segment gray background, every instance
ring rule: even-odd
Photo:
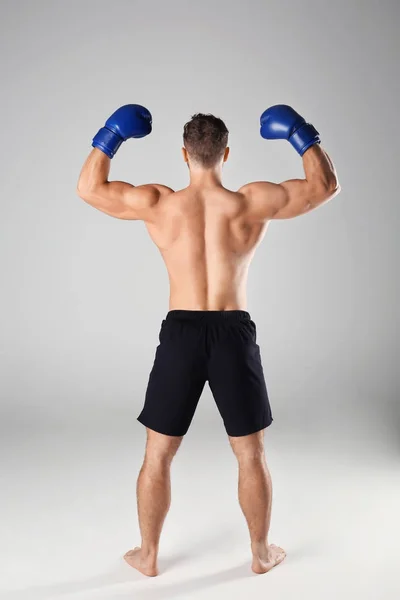
[[[398,183],[399,95],[399,3],[394,1],[178,1],[29,1],[0,2],[1,42],[1,257],[1,420],[4,497],[1,505],[7,574],[3,585],[20,598],[47,597],[129,597],[139,589],[143,598],[240,596],[267,588],[286,598],[299,591],[316,598],[367,596],[387,585],[386,598],[398,597],[391,531],[398,523],[394,506],[400,494],[399,439]],[[258,127],[259,114],[271,104],[289,103],[317,127],[338,171],[342,192],[333,202],[302,218],[272,223],[250,269],[248,308],[256,322],[275,422],[266,433],[267,453],[275,481],[272,540],[288,549],[287,563],[265,578],[246,578],[247,536],[236,501],[236,470],[215,405],[208,390],[204,393],[189,433],[174,466],[174,500],[163,538],[165,563],[181,544],[184,567],[177,562],[152,587],[122,566],[111,566],[131,543],[138,543],[133,489],[143,453],[144,429],[135,419],[141,408],[160,323],[168,308],[167,275],[142,223],[118,221],[95,210],[75,196],[76,181],[94,134],[116,107],[129,102],[145,104],[153,113],[154,129],[148,139],[126,142],[112,163],[111,177],[138,183],[160,182],[179,189],[187,184],[187,169],[180,156],[182,126],[197,110],[222,116],[230,130],[231,157],[225,168],[225,185],[234,189],[251,180],[281,180],[302,176],[301,161],[288,143],[261,140]],[[369,559],[374,580],[364,579]]]

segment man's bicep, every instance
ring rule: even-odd
[[[280,205],[277,204],[273,219],[285,219],[297,217],[309,211],[312,207],[311,203],[313,196],[313,191],[309,183],[303,179],[292,179],[278,184],[278,186],[282,192]]]
[[[154,208],[157,204],[162,193],[169,189],[164,186],[153,184],[134,186],[128,183],[119,181],[111,181],[103,184],[97,189],[91,199],[88,199],[89,203],[103,212],[116,218],[128,220],[146,220],[150,219]]]
[[[325,203],[339,193],[340,188],[335,181],[334,185],[325,183],[318,180],[315,182],[304,179],[295,179],[282,182],[279,186],[284,192],[285,201],[281,207],[277,209],[273,217],[275,219],[286,219],[296,217],[307,213]]]

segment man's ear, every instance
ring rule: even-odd
[[[186,163],[188,163],[188,156],[187,149],[184,147],[182,147],[182,152],[183,158]]]
[[[230,151],[230,148],[228,147],[227,146],[224,153],[224,157],[223,162],[226,162],[228,159]]]

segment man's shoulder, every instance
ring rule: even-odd
[[[258,221],[270,220],[274,216],[276,200],[280,198],[282,191],[280,185],[269,181],[256,181],[251,183],[246,184],[239,189],[238,193],[244,197],[248,212],[251,217]]]
[[[176,193],[175,192],[175,190],[174,190],[168,186],[161,184],[151,184],[152,187],[155,188],[160,195],[161,196],[165,196]]]
[[[269,181],[256,181],[249,183],[245,184],[239,188],[238,193],[242,194],[246,196],[251,196],[256,195],[260,193],[264,194],[269,191],[273,191],[277,184],[273,183]]]
[[[193,193],[189,187],[178,189],[175,190],[166,186],[161,186],[163,189],[160,195],[164,198],[169,202],[175,200],[179,201],[179,199],[183,199],[193,195]]]

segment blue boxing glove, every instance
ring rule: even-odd
[[[100,129],[93,139],[92,146],[97,148],[106,154],[109,158],[113,158],[120,145],[129,138],[140,138],[146,136],[152,132],[152,117],[150,112],[143,106],[134,104],[129,104],[121,107],[114,112],[105,123],[105,126]]]
[[[317,130],[302,117],[292,108],[286,105],[274,105],[269,108],[261,115],[260,122],[261,127],[260,130],[261,136],[266,139],[284,139],[288,140],[300,155],[301,157],[309,147],[321,141]]]

